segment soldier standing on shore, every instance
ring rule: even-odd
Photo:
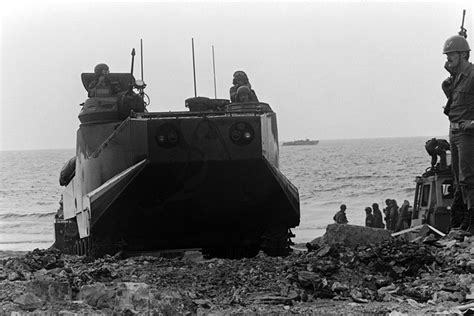
[[[390,199],[386,199],[385,202],[386,206],[383,210],[384,216],[384,218],[386,225],[385,224],[386,229],[390,229],[390,205],[391,201]]]
[[[377,203],[373,203],[372,205],[374,221],[374,227],[379,228],[383,228],[385,227],[383,223],[382,214]]]
[[[462,196],[468,210],[464,213],[460,228],[473,234],[474,232],[474,65],[469,62],[470,52],[470,47],[464,35],[460,33],[462,35],[456,35],[447,39],[444,45],[443,52],[448,59],[444,67],[450,71],[451,77],[444,81],[442,87],[448,97],[448,101],[444,112],[448,115],[450,122],[450,130],[449,134],[451,147],[452,165],[457,191],[461,190]],[[459,193],[454,196],[461,196]],[[454,80],[450,79],[454,76]]]
[[[398,215],[399,208],[397,204],[396,200],[392,199],[389,201],[388,210],[388,218],[387,229],[392,231],[396,231],[397,227],[398,220],[399,214]]]
[[[374,216],[373,216],[371,207],[366,207],[365,210],[366,214],[365,225],[367,227],[375,227],[374,220]]]
[[[336,223],[339,224],[347,224],[348,222],[345,212],[346,208],[346,206],[345,204],[341,204],[343,205],[340,205],[340,211],[339,211],[335,214],[333,218]]]
[[[408,201],[406,200],[405,199],[402,205],[399,210],[399,214],[397,223],[396,232],[407,229],[410,227],[410,223],[411,217],[410,219],[409,209],[410,205]]]

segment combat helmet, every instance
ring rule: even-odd
[[[238,80],[241,79],[244,84],[248,84],[249,82],[249,80],[245,72],[243,71],[237,70],[239,71],[235,71],[233,75],[233,84],[238,84]]]
[[[443,47],[443,54],[447,54],[453,52],[466,52],[470,51],[470,48],[466,38],[460,35],[456,35],[449,37],[446,41]]]
[[[101,75],[103,70],[107,70],[108,72],[109,68],[108,65],[104,63],[99,63],[101,64],[97,64],[94,69],[94,73],[97,75]]]

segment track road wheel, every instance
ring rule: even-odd
[[[75,253],[76,255],[81,256],[86,256],[90,254],[91,246],[91,241],[89,236],[87,237],[76,240],[74,247]]]
[[[244,253],[244,257],[247,258],[252,258],[259,254],[260,248],[258,244],[255,245],[249,245],[245,248]]]
[[[74,250],[76,255],[81,256],[83,255],[82,250],[83,252],[82,245],[82,239],[79,239],[75,241]]]
[[[267,255],[272,256],[287,256],[293,250],[290,248],[291,242],[292,244],[290,237],[292,234],[290,230],[286,226],[282,225],[270,225],[266,230],[262,237],[262,243],[261,248]]]
[[[73,247],[73,251],[75,255],[79,255],[79,240],[76,240]]]

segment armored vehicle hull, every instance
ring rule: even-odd
[[[75,174],[63,193],[63,216],[59,216],[56,225],[56,246],[66,252],[102,254],[121,250],[142,252],[181,248],[202,248],[205,252],[226,257],[254,256],[261,248],[272,255],[286,254],[289,250],[291,228],[297,226],[300,220],[298,190],[278,169],[278,140],[276,115],[266,103],[230,104],[202,98],[197,101],[192,98],[187,105],[191,111],[154,113],[132,111],[123,121],[104,114],[100,105],[108,102],[95,102],[92,111],[99,114],[95,116],[83,108],[82,118],[86,117],[78,130]]]

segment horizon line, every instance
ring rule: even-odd
[[[375,137],[371,137],[363,138],[359,137],[353,138],[330,138],[314,139],[308,138],[309,140],[328,141],[336,141],[359,140],[366,140],[385,139],[408,138],[413,138],[432,137],[430,138],[437,137],[448,137],[448,135],[438,135],[436,136],[395,136]],[[60,150],[75,150],[74,147],[67,148],[61,147],[63,148],[38,148],[16,149],[0,149],[0,152],[4,152],[25,151],[37,151]],[[295,138],[296,139],[290,140],[279,140],[279,143],[290,141],[299,140]]]

